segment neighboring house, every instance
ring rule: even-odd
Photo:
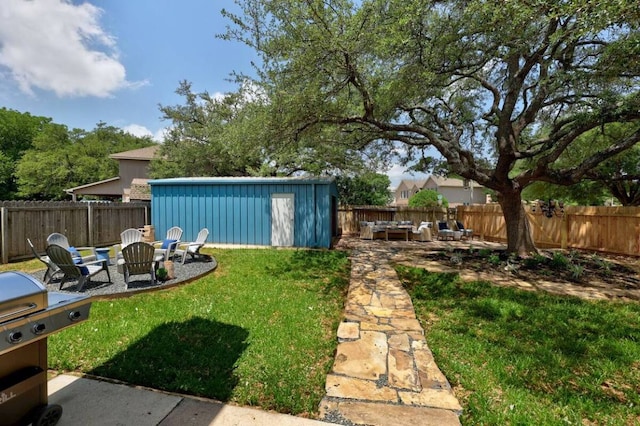
[[[402,180],[398,186],[395,190],[394,195],[394,205],[408,205],[408,199],[416,193],[420,191],[426,180]]]
[[[468,181],[467,186],[462,179],[437,177],[432,175],[425,180],[402,180],[396,190],[394,198],[394,205],[399,206],[407,206],[410,197],[421,190],[428,189],[435,190],[448,200],[450,208],[458,205],[481,204],[486,204],[486,196],[483,187],[473,181]]]
[[[108,157],[118,160],[119,164],[119,176],[96,182],[67,189],[64,191],[71,196],[73,201],[77,201],[78,196],[93,196],[112,199],[120,199],[124,202],[143,200],[147,201],[150,200],[150,189],[147,182],[148,178],[148,169],[150,162],[154,157],[159,149],[158,145],[112,154]]]

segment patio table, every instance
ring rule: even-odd
[[[389,235],[404,235],[406,241],[409,241],[409,232],[411,231],[412,227],[408,226],[400,226],[396,227],[389,227],[385,228],[385,237],[388,242],[389,238]]]

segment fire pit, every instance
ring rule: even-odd
[[[91,304],[89,296],[55,292],[49,292],[41,282],[29,275],[18,272],[2,272],[0,276],[0,425],[19,425],[31,423],[35,426],[56,424],[62,415],[62,406],[48,404],[47,379],[47,338],[50,334],[88,319]]]

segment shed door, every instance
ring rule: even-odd
[[[272,216],[271,239],[272,246],[290,247],[294,245],[294,194],[272,194]]]

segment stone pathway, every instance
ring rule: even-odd
[[[458,425],[462,408],[453,393],[450,385],[435,363],[409,296],[401,284],[390,262],[395,256],[405,256],[403,249],[422,251],[442,248],[441,243],[363,241],[343,238],[338,248],[350,248],[352,266],[349,290],[345,307],[344,319],[338,330],[338,345],[332,372],[327,376],[326,395],[320,405],[320,420],[345,425]]]

